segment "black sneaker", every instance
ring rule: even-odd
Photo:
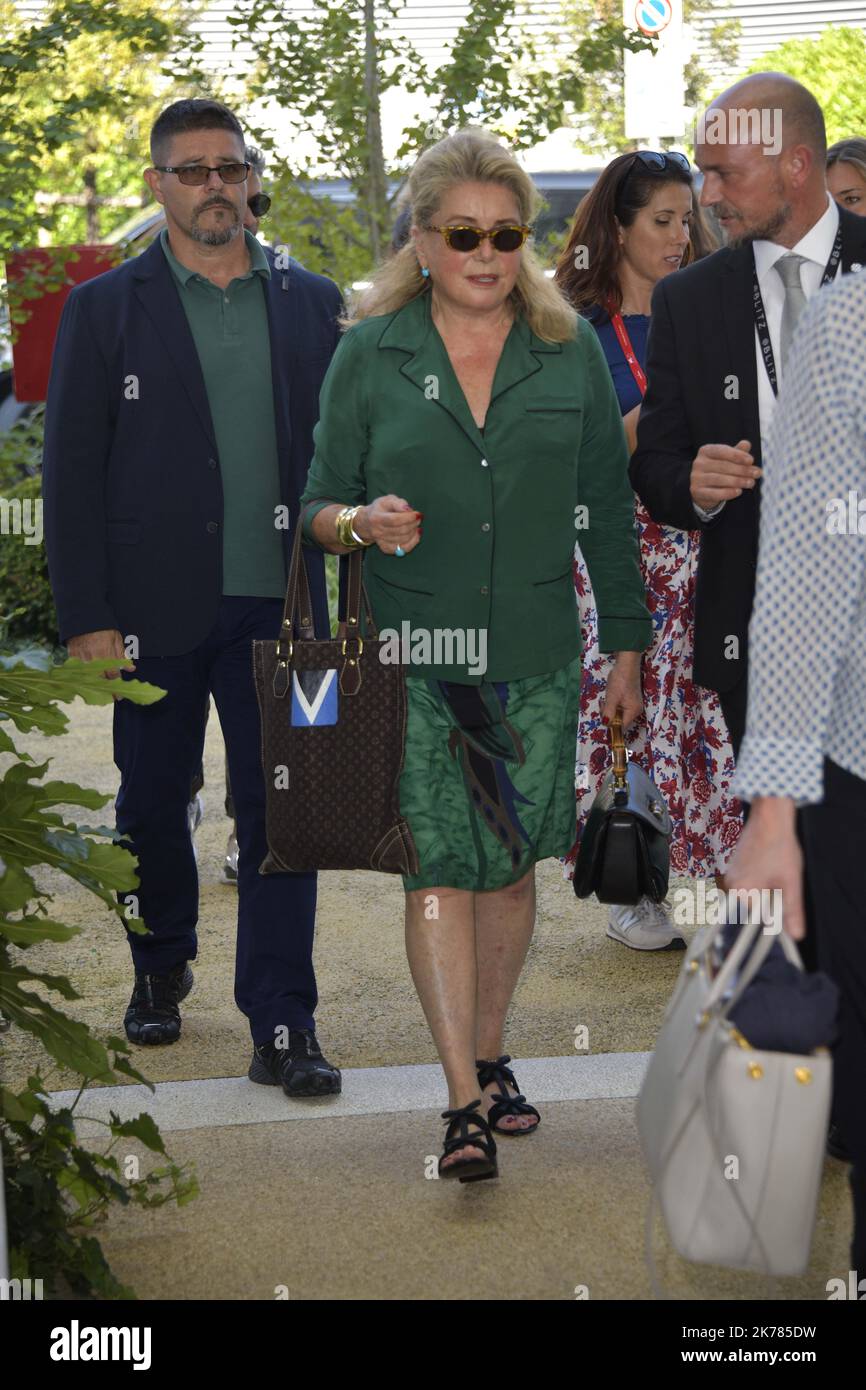
[[[254,1047],[254,1054],[248,1073],[249,1079],[259,1084],[281,1085],[286,1095],[293,1098],[340,1094],[341,1090],[341,1072],[324,1058],[313,1029],[289,1030],[288,1047],[278,1049],[272,1041]]]
[[[126,1035],[130,1041],[142,1045],[172,1043],[180,1037],[181,1017],[178,1005],[189,993],[193,984],[193,973],[188,962],[183,962],[164,975],[152,974],[136,971],[134,988],[124,1021]]]

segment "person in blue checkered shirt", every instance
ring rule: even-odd
[[[783,926],[793,939],[803,940],[807,925],[816,935],[819,964],[841,991],[840,1036],[834,1051],[833,1123],[850,1160],[854,1207],[853,1268],[866,1277],[866,900],[862,893],[863,860],[866,855],[866,274],[854,273],[817,293],[799,317],[765,458],[756,594],[749,632],[750,665],[746,730],[732,790],[751,805],[750,815],[730,865],[731,888],[776,888],[782,891]],[[795,819],[802,807],[800,834]]]

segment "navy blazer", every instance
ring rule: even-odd
[[[55,346],[47,399],[43,467],[43,518],[48,562],[61,640],[100,629],[118,629],[124,637],[137,636],[140,657],[181,655],[199,645],[214,627],[221,597],[223,497],[219,460],[203,375],[175,279],[158,239],[138,257],[72,289],[64,308]],[[289,527],[282,531],[286,567],[313,448],[320,387],[340,334],[336,321],[342,303],[336,284],[290,260],[287,270],[276,269],[271,252],[267,297],[281,501],[288,509]],[[307,551],[317,633],[328,631],[323,555]]]
[[[748,629],[754,597],[759,535],[760,483],[727,502],[719,515],[703,523],[694,511],[691,496],[691,470],[694,457],[703,443],[737,444],[740,439],[749,439],[756,466],[762,465],[753,307],[752,254],[750,245],[728,246],[658,282],[653,293],[646,367],[648,383],[638,422],[636,450],[630,464],[631,484],[654,521],[685,531],[702,531],[696,584],[693,674],[696,683],[725,694],[747,675]],[[842,274],[866,265],[866,219],[840,207],[839,222],[842,234]],[[738,377],[739,389],[734,394],[724,388],[731,373]],[[738,658],[728,657],[730,636],[738,637]]]

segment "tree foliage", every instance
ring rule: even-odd
[[[618,67],[622,47],[646,48],[646,40],[628,35],[606,5],[582,5],[580,24],[568,38],[567,61],[553,61],[558,40],[525,22],[534,11],[524,0],[472,0],[441,67],[430,66],[400,29],[398,0],[351,0],[315,0],[312,14],[299,17],[276,0],[241,0],[229,22],[236,29],[236,44],[256,54],[248,88],[251,99],[278,107],[286,134],[278,143],[262,114],[253,132],[279,165],[272,224],[303,261],[345,283],[370,270],[388,242],[398,186],[419,151],[439,136],[468,123],[482,124],[506,138],[514,149],[527,149],[566,122],[582,107],[589,77]],[[355,211],[308,198],[298,184],[323,170],[347,180],[357,199]],[[386,157],[379,131],[378,110],[399,89],[409,94],[402,130],[385,177]],[[293,152],[315,149],[315,157]]]
[[[799,81],[812,91],[822,106],[826,123],[828,144],[847,138],[866,135],[866,87],[863,79],[866,72],[866,35],[861,29],[827,26],[817,39],[791,40],[764,55],[748,72],[777,71],[785,73]]]
[[[194,8],[183,0],[54,0],[37,19],[22,17],[12,0],[0,0],[0,260],[17,248],[31,248],[46,241],[61,246],[91,240],[85,208],[57,201],[70,196],[84,197],[88,185],[97,196],[150,202],[141,174],[148,161],[147,138],[150,123],[160,107],[180,94],[194,94],[206,77],[197,66],[201,44],[189,30]],[[30,268],[16,288],[13,312],[21,322],[28,314],[28,302],[65,284],[65,268],[56,256]],[[96,206],[99,239],[129,218],[130,207]]]

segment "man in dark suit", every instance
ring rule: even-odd
[[[694,681],[718,692],[736,756],[744,734],[747,684],[747,639],[757,564],[761,458],[794,324],[806,300],[825,282],[866,263],[865,220],[838,207],[827,192],[825,177],[826,141],[822,111],[810,92],[785,74],[766,73],[747,77],[717,98],[700,121],[695,158],[704,175],[701,204],[715,210],[731,244],[658,284],[653,296],[647,367],[648,387],[639,418],[636,450],[630,466],[631,483],[655,521],[685,530],[702,530],[695,605]]]
[[[169,692],[153,706],[117,700],[114,711],[114,756],[122,778],[116,806],[118,828],[139,859],[138,910],[150,934],[129,936],[136,980],[125,1021],[127,1036],[137,1043],[172,1043],[180,1034],[179,1002],[189,993],[197,948],[198,882],[187,817],[190,781],[201,761],[208,698],[215,697],[228,757],[240,848],[235,1000],[250,1022],[254,1048],[249,1077],[299,1097],[340,1091],[340,1072],[323,1057],[315,1033],[316,984],[312,961],[316,888],[315,874],[259,875],[266,848],[259,715],[250,659],[252,639],[277,639],[282,617],[289,551],[312,451],[319,389],[338,338],[339,290],[286,257],[269,260],[243,224],[247,195],[244,133],[233,113],[214,101],[190,100],[168,106],[153,125],[147,182],[166,213],[166,228],[143,255],[75,289],[67,300],[57,339],[47,404],[43,496],[48,559],[62,642],[82,660],[132,656],[136,667],[108,675],[147,680]],[[319,633],[328,621],[323,570],[313,555],[314,611]]]

